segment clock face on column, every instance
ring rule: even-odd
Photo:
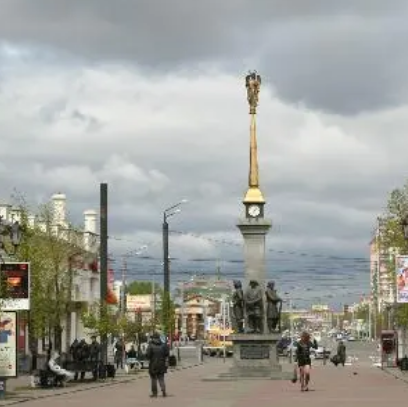
[[[250,216],[255,218],[256,217],[260,215],[261,211],[260,207],[257,205],[250,205],[248,209],[248,213]]]

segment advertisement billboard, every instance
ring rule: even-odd
[[[9,311],[0,312],[0,377],[7,378],[17,377],[17,313]]]
[[[0,264],[1,291],[0,295],[1,301],[0,308],[4,311],[30,310],[30,263],[24,262],[6,262]]]
[[[136,311],[150,311],[152,307],[152,295],[148,294],[146,295],[127,295],[126,298],[126,310],[135,312]]]
[[[408,256],[396,256],[396,283],[397,303],[408,303]]]

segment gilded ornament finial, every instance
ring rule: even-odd
[[[247,100],[249,104],[250,110],[249,112],[251,116],[250,133],[250,163],[248,184],[249,188],[244,199],[244,202],[249,203],[264,203],[265,201],[262,193],[259,188],[259,178],[258,157],[257,146],[256,123],[256,111],[258,104],[260,87],[261,83],[261,78],[256,71],[251,71],[246,77]]]
[[[261,82],[261,78],[260,75],[258,75],[256,71],[250,71],[246,77],[247,100],[248,100],[249,105],[250,109],[250,114],[256,114],[256,109],[258,105],[258,96],[260,89]]]

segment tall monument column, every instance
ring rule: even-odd
[[[264,207],[266,203],[263,194],[260,189],[259,176],[257,139],[256,122],[256,117],[260,87],[261,83],[261,77],[255,72],[251,72],[246,78],[247,99],[249,104],[250,124],[249,168],[248,184],[248,188],[244,197],[243,202],[245,209],[245,218],[241,219],[237,225],[243,235],[244,241],[245,276],[246,286],[250,280],[255,280],[263,287],[266,279],[265,238],[272,225],[271,221],[264,218]]]
[[[244,291],[240,281],[235,282],[235,293],[233,298],[235,318],[240,321],[245,318],[245,329],[239,328],[237,332],[229,336],[233,344],[233,362],[228,372],[222,373],[216,377],[207,379],[218,381],[222,380],[263,379],[289,379],[293,372],[284,372],[278,358],[277,345],[280,339],[280,332],[268,331],[266,321],[266,296],[265,292],[266,278],[265,238],[272,225],[271,221],[264,217],[264,207],[266,202],[260,188],[259,177],[256,126],[256,113],[261,82],[260,76],[255,72],[251,72],[246,78],[247,99],[249,104],[250,124],[250,143],[248,188],[243,200],[245,211],[245,217],[239,221],[237,225],[244,239],[245,277],[246,282]],[[255,280],[258,284],[247,284]],[[260,318],[263,314],[263,324]]]

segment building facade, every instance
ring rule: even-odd
[[[395,254],[393,249],[385,249],[381,248],[381,227],[379,224],[369,245],[370,261],[370,282],[372,307],[373,311],[381,313],[388,305],[394,304],[396,291],[395,274],[394,268],[392,265],[394,262]]]
[[[185,299],[184,303],[176,307],[175,312],[175,333],[183,337],[188,337],[194,339],[204,339],[208,330],[209,321],[216,318],[220,319],[222,300],[206,296],[195,294]],[[226,318],[226,324],[231,324],[228,315]]]
[[[52,215],[51,225],[47,225],[33,214],[28,214],[28,227],[38,227],[43,230],[50,226],[52,233],[68,243],[75,242],[75,247],[78,247],[78,253],[72,252],[64,262],[65,272],[72,276],[71,294],[72,308],[61,323],[62,330],[61,351],[66,353],[74,339],[89,339],[89,335],[83,325],[81,318],[81,313],[84,306],[94,303],[100,299],[100,281],[98,259],[99,261],[99,239],[97,234],[98,212],[94,210],[86,210],[83,214],[83,228],[79,231],[71,229],[67,214],[67,200],[64,194],[58,193],[51,196],[50,211]],[[3,203],[0,207],[0,216],[9,221],[21,221],[22,214],[19,209]],[[28,326],[20,327],[20,336],[28,337]],[[40,353],[47,344],[45,338],[38,344]],[[28,354],[29,348],[28,340],[24,340],[25,350]]]

